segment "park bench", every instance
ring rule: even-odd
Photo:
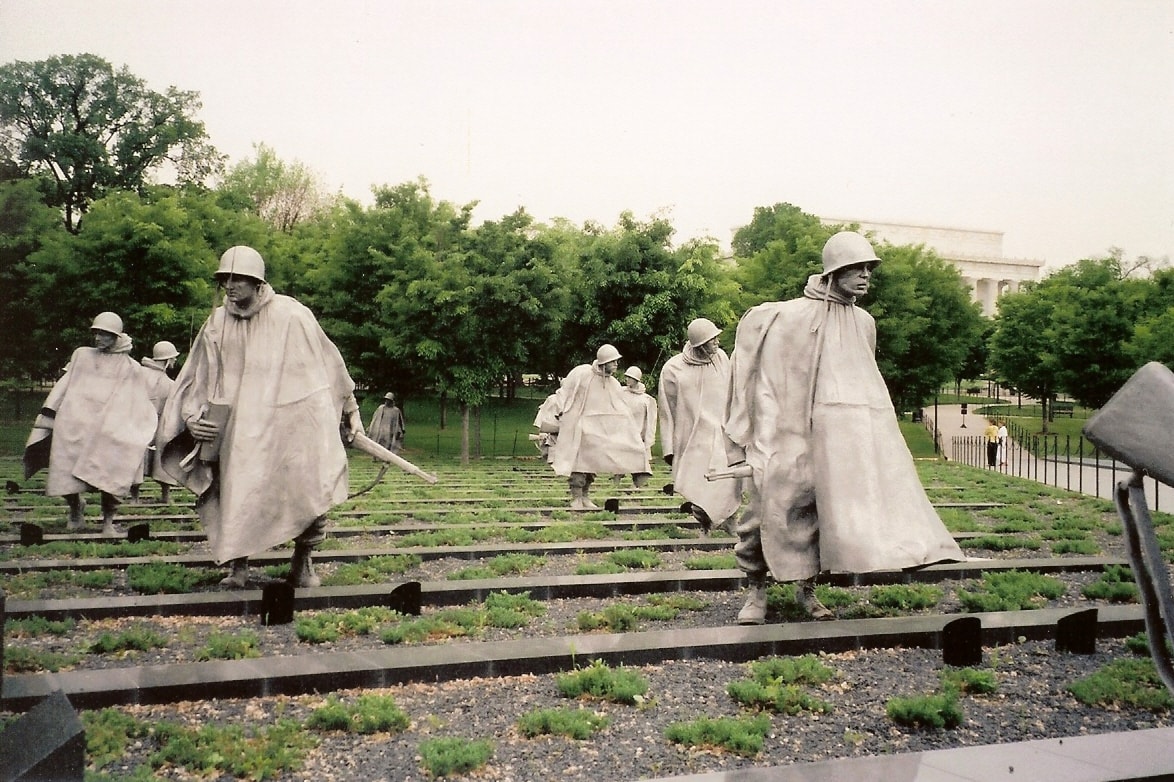
[[[1052,405],[1052,416],[1065,416],[1069,418],[1073,418],[1075,403],[1070,401],[1055,401]]]

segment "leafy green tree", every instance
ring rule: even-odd
[[[403,399],[437,384],[440,349],[433,333],[434,313],[415,295],[422,282],[438,274],[437,256],[454,250],[467,227],[472,206],[460,208],[433,199],[423,179],[391,187],[385,186],[374,189],[375,204],[368,209],[351,200],[298,227],[293,236],[299,246],[288,255],[297,260],[300,270],[291,290],[316,312],[324,329],[338,345],[356,382],[380,394],[390,389]]]
[[[1054,322],[1055,302],[1042,288],[1042,283],[1026,282],[1017,292],[1007,293],[999,298],[995,330],[990,343],[990,363],[996,373],[1022,392],[1043,402],[1044,406],[1051,400],[1059,387],[1060,368],[1059,357],[1054,348],[1057,336],[1053,326]],[[1047,432],[1047,416],[1045,411],[1042,415],[1042,431]]]
[[[770,207],[756,207],[751,223],[736,230],[732,243],[736,267],[733,275],[742,292],[737,309],[741,312],[765,301],[782,301],[801,295],[809,275],[822,272],[822,247],[836,229],[822,224],[817,216],[807,214],[791,204],[780,203]]]
[[[76,233],[91,204],[113,189],[141,190],[154,170],[169,162],[180,182],[200,182],[217,169],[221,159],[208,142],[204,126],[195,116],[201,105],[197,93],[169,87],[163,94],[150,89],[125,67],[116,70],[109,62],[93,54],[55,56],[38,62],[15,61],[0,67],[0,154],[17,163],[22,173],[41,179],[48,204],[63,209],[64,226]]]
[[[900,410],[921,407],[942,383],[956,376],[975,343],[980,340],[984,321],[978,305],[971,301],[969,292],[958,270],[922,246],[895,246],[884,244],[876,247],[883,261],[874,276],[874,284],[862,304],[877,321],[877,362],[896,407]]]
[[[53,236],[64,233],[58,214],[43,203],[35,182],[27,178],[0,183],[0,331],[4,336],[0,343],[0,377],[6,379],[55,377],[43,364],[45,349],[44,336],[35,329],[43,303],[29,294],[38,270],[27,260]]]
[[[1159,361],[1174,369],[1174,269],[1166,268],[1153,273],[1150,295],[1147,302],[1146,312],[1137,322],[1125,349],[1137,367],[1151,361]]]
[[[732,310],[719,297],[733,288],[728,284],[715,245],[709,242],[691,242],[675,250],[671,247],[672,225],[661,217],[642,223],[626,212],[613,230],[589,224],[578,239],[574,297],[559,345],[564,359],[562,373],[575,365],[593,360],[596,347],[605,342],[614,344],[624,356],[624,365],[637,365],[654,376],[662,363],[680,349],[688,322],[697,316],[711,316],[719,326],[730,325]]]
[[[29,330],[40,346],[32,371],[35,377],[54,377],[77,345],[89,344],[89,324],[98,311],[116,311],[136,344],[136,354],[145,353],[156,340],[168,339],[183,352],[215,302],[212,274],[229,237],[249,239],[264,254],[269,250],[261,238],[255,218],[221,209],[208,191],[155,187],[140,195],[127,191],[115,192],[95,202],[82,230],[76,235],[62,231],[29,256],[30,269],[28,297],[38,305]]]
[[[248,209],[278,230],[288,234],[298,224],[330,208],[337,199],[327,194],[318,176],[300,161],[287,162],[280,159],[272,148],[262,143],[254,145],[254,158],[242,161],[232,166],[224,176],[218,189],[238,199]]]

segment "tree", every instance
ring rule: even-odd
[[[331,207],[338,200],[325,193],[319,177],[300,161],[286,162],[277,157],[273,149],[264,144],[254,144],[255,158],[245,160],[231,167],[222,180],[219,190],[240,199],[248,209],[278,230],[288,234],[300,222],[309,219]]]
[[[751,223],[736,230],[732,244],[736,266],[733,276],[742,289],[738,310],[743,311],[762,302],[786,300],[801,295],[809,275],[822,272],[822,246],[836,230],[822,224],[818,217],[804,213],[793,205],[781,203],[770,207],[756,207]]]
[[[6,379],[55,377],[42,363],[47,347],[37,339],[39,335],[32,325],[37,324],[44,302],[29,294],[38,269],[27,259],[55,235],[65,233],[55,211],[44,204],[34,181],[25,179],[0,183],[0,331],[4,336],[0,341],[0,376]]]
[[[1174,369],[1174,269],[1166,268],[1154,273],[1152,280],[1152,288],[1145,314],[1138,321],[1126,346],[1126,350],[1137,367],[1151,361],[1159,361]]]
[[[1059,386],[1059,357],[1054,349],[1056,334],[1053,328],[1054,300],[1039,289],[1042,283],[1027,282],[1019,291],[1005,294],[999,298],[995,330],[990,343],[990,363],[996,373],[1022,392],[1041,401],[1044,407],[1041,411],[1042,431],[1047,432],[1046,407]]]
[[[904,410],[922,406],[942,383],[956,376],[976,341],[980,340],[984,321],[978,304],[971,301],[969,292],[958,270],[922,246],[896,246],[884,244],[877,247],[879,257],[883,259],[874,277],[874,284],[862,305],[875,317],[877,325],[877,362],[897,410]]]
[[[76,234],[90,205],[113,189],[141,190],[148,182],[148,177],[165,163],[172,165],[179,182],[201,182],[220,166],[220,157],[208,142],[203,123],[194,118],[201,105],[197,93],[169,87],[164,94],[151,90],[125,67],[116,71],[109,62],[93,54],[55,56],[38,62],[16,61],[0,67],[0,153],[17,163],[22,173],[42,179],[48,204],[62,209],[65,228]]]

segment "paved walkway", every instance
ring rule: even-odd
[[[1007,464],[996,468],[1002,472],[1088,495],[1113,500],[1116,484],[1128,478],[1131,473],[1127,466],[1110,460],[1073,462],[1037,458],[1013,441],[1008,447]],[[981,441],[987,420],[984,416],[973,414],[962,415],[960,405],[938,405],[936,409],[943,450],[945,457],[981,466],[986,464],[984,447]],[[1174,508],[1174,489],[1147,478],[1144,482],[1149,508],[1169,512]],[[924,409],[925,420],[931,421],[936,408],[931,406]]]

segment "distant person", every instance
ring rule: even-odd
[[[595,361],[577,366],[568,373],[557,392],[555,416],[560,425],[552,465],[556,474],[567,476],[572,500],[570,507],[574,510],[597,510],[598,506],[589,497],[590,488],[597,474],[631,474],[647,470],[646,448],[640,438],[622,388],[614,376],[621,354],[614,346],[605,343],[597,351]]]
[[[157,413],[161,414],[175,383],[168,373],[174,365],[179,354],[172,342],[160,341],[153,346],[152,355],[141,360],[151,401]],[[150,477],[160,484],[161,502],[168,505],[171,501],[170,493],[174,480],[161,469],[157,455],[157,451],[152,443],[144,456],[143,477]],[[131,500],[137,501],[142,480],[131,487]]]
[[[46,496],[63,496],[69,509],[68,530],[77,530],[83,527],[85,502],[82,493],[100,491],[104,536],[118,535],[113,518],[122,497],[129,495],[133,483],[141,477],[143,456],[152,440],[158,418],[140,365],[130,355],[132,340],[123,330],[123,320],[114,312],[102,312],[93,319],[91,330],[94,346],[76,348],[63,374],[51,390],[35,422],[25,452],[25,479],[47,465]]]
[[[996,467],[998,463],[998,451],[999,445],[998,432],[998,428],[993,420],[989,420],[984,430],[984,438],[986,446],[986,451],[987,465],[990,469]]]
[[[375,411],[366,434],[375,442],[394,453],[398,454],[402,451],[404,438],[406,431],[404,417],[401,410],[395,405],[395,395],[389,392],[384,396],[383,401]]]
[[[226,297],[202,326],[163,413],[156,441],[166,471],[198,496],[197,509],[216,563],[231,565],[222,585],[238,589],[247,585],[249,556],[294,540],[288,582],[300,588],[321,584],[313,568],[311,553],[325,539],[326,511],[348,497],[348,466],[339,423],[352,433],[364,431],[352,382],[340,354],[309,309],[291,297],[276,294],[266,280],[264,259],[254,248],[236,245],[222,254],[215,278]]]
[[[645,486],[651,476],[651,450],[655,441],[657,425],[657,400],[646,392],[646,385],[642,382],[643,372],[638,366],[630,366],[624,373],[624,397],[630,408],[639,436],[645,447],[645,469],[632,475],[633,485],[639,488]]]
[[[1007,462],[1007,442],[1009,434],[1005,421],[1001,422],[997,432],[998,444],[998,466],[1006,466]]]
[[[875,361],[875,321],[855,303],[869,291],[872,272],[881,261],[864,235],[846,231],[833,235],[822,248],[823,272],[810,277],[801,298],[751,307],[738,324],[732,358],[729,405],[725,420],[729,465],[744,466],[751,474],[748,506],[737,523],[736,560],[750,582],[750,592],[737,620],[743,624],[762,624],[766,610],[766,576],[800,585],[804,607],[816,619],[831,615],[814,594],[814,578],[823,571],[855,573],[909,568],[946,560],[963,560],[963,555],[926,496],[901,433],[886,385]]]
[[[662,450],[666,462],[671,465],[673,489],[690,503],[692,514],[707,534],[713,526],[725,526],[741,505],[743,481],[736,479],[713,481],[706,479],[706,473],[724,470],[726,463],[725,437],[722,427],[729,394],[730,360],[720,345],[721,330],[707,318],[696,318],[687,326],[687,338],[681,352],[668,359],[661,371],[658,388]]]

